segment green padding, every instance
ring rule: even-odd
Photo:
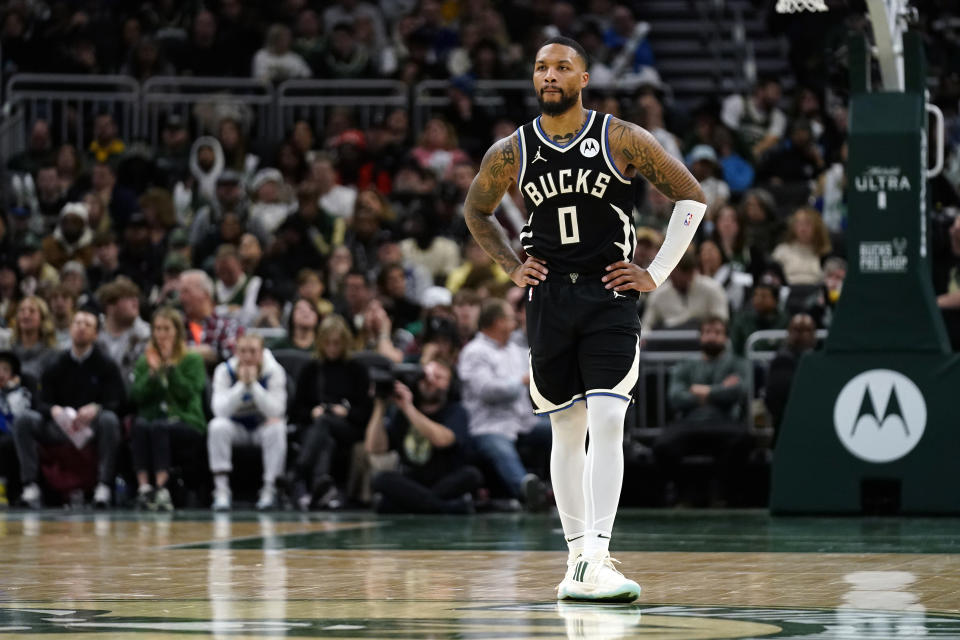
[[[960,447],[957,395],[960,388],[960,356],[890,352],[885,354],[811,354],[803,359],[792,390],[774,459],[770,508],[776,513],[860,513],[862,481],[900,482],[900,513],[960,513],[960,491],[955,490]],[[856,439],[853,448],[871,455],[881,450],[892,456],[913,446],[906,454],[888,462],[872,462],[857,456],[841,440],[841,433]],[[868,371],[859,384],[853,378]],[[839,397],[849,382],[845,397]]]

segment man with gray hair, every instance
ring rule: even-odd
[[[243,327],[234,319],[215,313],[214,294],[214,283],[208,274],[201,270],[193,269],[182,272],[179,281],[179,297],[184,312],[187,344],[204,358],[205,363],[210,367],[230,358],[234,352],[237,340],[243,333]]]

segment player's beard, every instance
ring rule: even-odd
[[[560,100],[548,102],[544,100],[543,89],[537,95],[538,102],[542,113],[548,116],[557,116],[563,114],[577,104],[580,94],[579,90],[569,95],[565,90],[557,88],[560,90]]]

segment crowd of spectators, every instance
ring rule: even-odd
[[[645,125],[702,183],[710,205],[695,246],[663,286],[640,302],[644,329],[701,329],[702,360],[675,371],[667,399],[681,427],[654,446],[669,473],[690,442],[703,443],[702,424],[740,425],[723,450],[738,453],[749,400],[744,347],[752,331],[789,328],[790,338],[770,372],[772,426],[779,420],[797,356],[813,346],[812,330],[829,326],[845,275],[844,202],[847,114],[843,94],[810,82],[786,94],[779,78],[760,78],[750,90],[684,113],[673,108],[637,10],[609,1],[511,3],[509,13],[495,2],[408,1],[146,2],[41,3],[12,0],[0,3],[3,77],[20,72],[122,73],[142,81],[157,75],[256,77],[272,83],[295,77],[451,79],[450,107],[438,109],[417,133],[405,108],[390,109],[370,127],[360,127],[349,109],[333,109],[322,128],[298,119],[278,145],[252,137],[249,114],[224,111],[201,136],[198,114],[164,116],[158,145],[123,139],[114,113],[107,111],[70,125],[88,130],[89,148],[77,149],[48,118],[29,122],[28,149],[5,161],[4,215],[0,219],[0,405],[0,474],[31,507],[42,503],[41,468],[52,486],[58,468],[37,451],[95,448],[88,484],[98,505],[111,503],[118,458],[136,478],[135,498],[144,508],[172,509],[167,483],[174,468],[195,487],[209,482],[215,508],[230,508],[234,446],[248,444],[262,448],[259,507],[272,508],[286,495],[300,508],[333,508],[357,499],[383,510],[470,512],[474,496],[501,495],[511,504],[540,508],[548,491],[545,424],[530,414],[525,367],[522,293],[469,237],[460,210],[485,149],[531,117],[521,101],[494,112],[477,105],[476,80],[526,78],[536,45],[551,34],[576,37],[588,48],[594,82],[629,80],[617,89],[585,92],[585,105]],[[948,116],[948,170],[933,187],[935,215],[957,212],[960,175],[957,58],[947,56],[937,98]],[[635,194],[636,262],[646,267],[660,246],[673,204],[639,179]],[[960,221],[942,234],[937,271],[941,307],[959,306]],[[526,216],[519,192],[507,193],[496,215],[514,242]]]

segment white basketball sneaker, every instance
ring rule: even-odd
[[[558,587],[558,600],[583,600],[607,602],[631,602],[638,599],[641,589],[637,583],[624,577],[614,566],[615,559],[611,558],[608,552],[604,551],[593,555],[579,557],[572,567],[572,576],[569,566],[567,575]]]
[[[231,510],[231,493],[229,489],[223,489],[215,488],[213,494],[212,511],[223,512]]]
[[[562,581],[557,585],[558,599],[561,599],[560,594],[571,587],[574,574],[578,561],[582,558],[582,553],[575,553],[571,551],[568,554],[567,567],[565,575]]]

